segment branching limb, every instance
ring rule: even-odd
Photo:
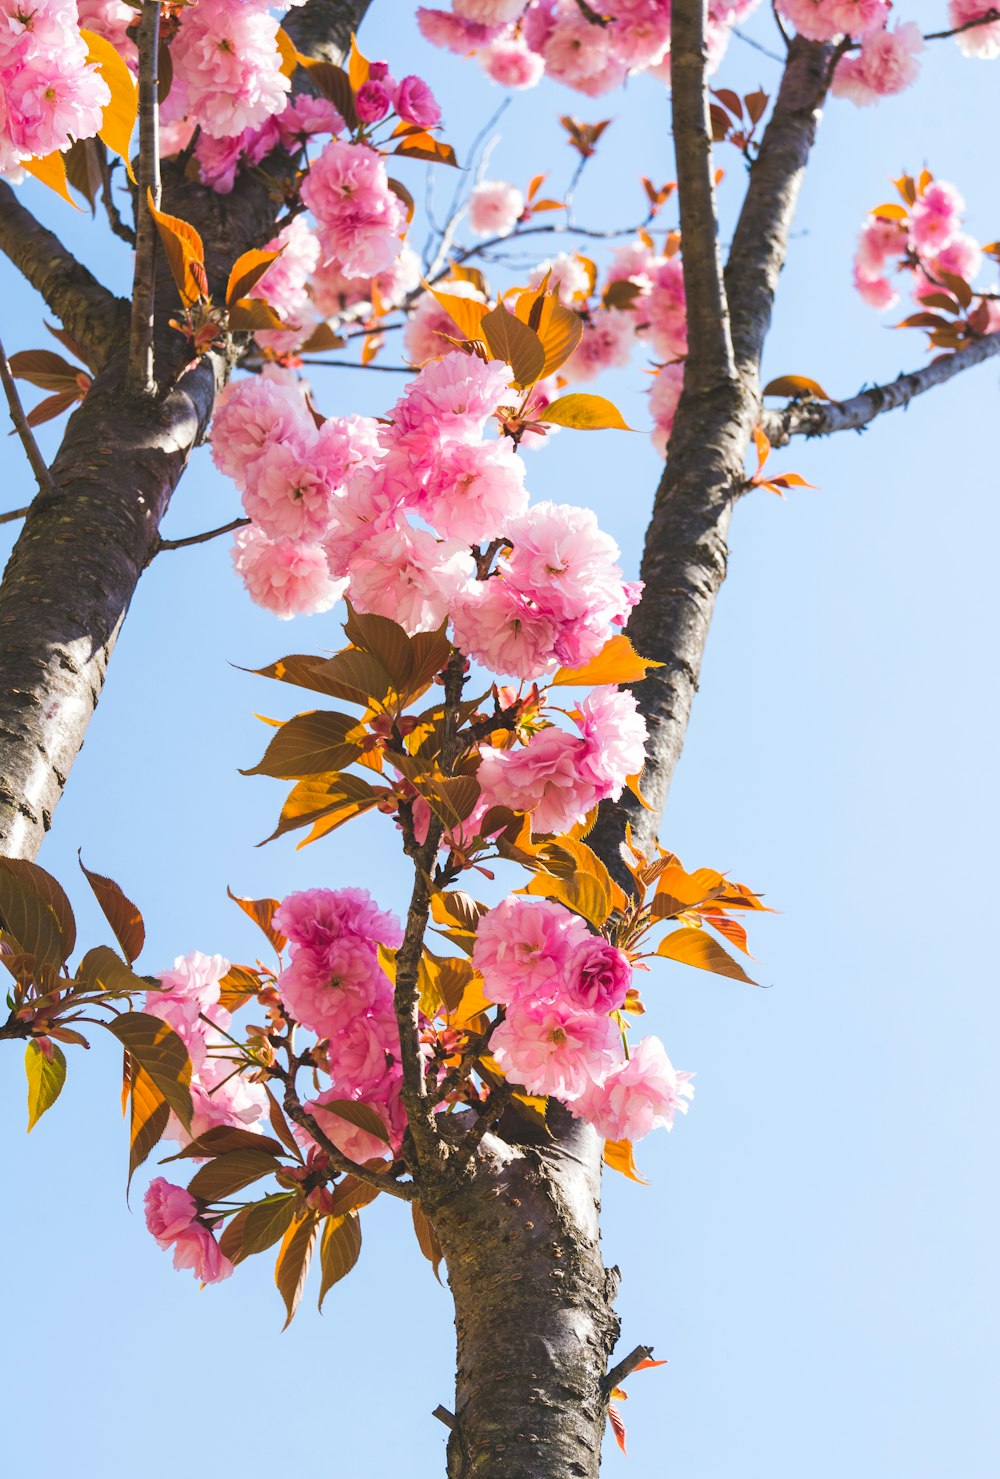
[[[785,445],[794,436],[820,437],[846,430],[860,430],[881,414],[907,405],[916,397],[1000,353],[1000,332],[983,337],[949,356],[940,358],[920,369],[902,374],[894,381],[865,390],[845,402],[795,401],[781,411],[764,413],[763,427],[773,447]]]
[[[53,490],[49,469],[40,452],[22,406],[14,377],[2,341],[0,341],[0,377],[8,404],[11,419],[23,446],[37,483],[39,492],[51,494]],[[5,522],[27,512],[26,508],[3,517]]]
[[[685,371],[685,391],[706,391],[718,383],[736,378],[727,300],[723,282],[714,191],[711,129],[706,85],[707,51],[706,40],[707,0],[675,0],[671,14],[672,111],[678,178],[681,237],[690,350]]]
[[[159,553],[163,551],[180,549],[208,541],[234,531],[249,524],[251,519],[245,517],[239,517],[220,527],[195,535],[175,540],[162,539],[158,541],[155,553]]]
[[[140,145],[136,219],[136,254],[133,287],[129,358],[126,385],[133,394],[149,397],[156,393],[153,356],[155,285],[156,226],[149,209],[148,194],[158,210],[161,198],[159,154],[158,71],[160,0],[143,0],[138,36],[139,66],[139,127]]]
[[[95,370],[103,369],[120,348],[128,322],[128,305],[109,291],[73,256],[56,236],[41,225],[21,203],[12,188],[0,179],[0,249],[43,298],[68,331],[85,347]]]

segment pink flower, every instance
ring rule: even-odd
[[[621,1054],[619,1033],[608,1016],[580,1013],[566,1014],[551,1006],[530,1009],[511,1003],[504,1021],[494,1028],[490,1041],[490,1050],[505,1074],[532,1094],[553,1095],[570,1104],[585,1093],[590,1084],[610,1072]]]
[[[490,78],[501,85],[517,90],[526,89],[537,85],[544,73],[545,66],[543,58],[527,48],[523,41],[516,38],[502,37],[479,51],[479,61]]]
[[[417,505],[422,516],[442,534],[472,544],[491,539],[502,533],[509,523],[526,511],[528,502],[523,461],[517,456],[509,439],[482,443],[444,442]]]
[[[221,1252],[208,1228],[196,1219],[196,1203],[187,1191],[158,1176],[150,1185],[145,1196],[146,1224],[161,1248],[166,1249],[175,1244],[173,1263],[176,1269],[191,1268],[202,1283],[218,1282],[230,1276],[234,1266]]]
[[[919,25],[913,22],[899,24],[895,31],[884,30],[867,34],[863,39],[860,53],[856,56],[844,56],[838,64],[830,87],[831,95],[849,98],[859,106],[868,106],[882,97],[899,93],[913,84],[919,73],[918,54],[925,48]]]
[[[434,127],[441,121],[441,110],[429,86],[419,76],[409,75],[401,79],[395,101],[396,112],[401,119],[425,129]]]
[[[474,233],[483,237],[505,237],[513,230],[524,210],[524,197],[517,187],[502,181],[484,181],[473,189],[469,203],[469,222]]]
[[[385,117],[392,107],[392,100],[389,90],[380,82],[369,79],[358,90],[355,97],[355,104],[358,118],[362,124],[372,124]]]
[[[241,529],[235,534],[232,555],[234,567],[255,603],[273,612],[282,619],[329,610],[346,588],[346,581],[334,581],[331,577],[325,553],[321,546],[288,539],[271,540],[253,525]]]
[[[301,197],[316,218],[325,260],[335,260],[347,276],[372,276],[390,267],[398,254],[401,234],[405,228],[405,208],[390,188],[382,157],[366,145],[332,138],[311,167],[301,186]]]
[[[629,1060],[612,1069],[600,1083],[588,1085],[573,1106],[574,1112],[592,1124],[605,1139],[637,1141],[655,1128],[671,1129],[677,1111],[686,1114],[694,1092],[690,1082],[692,1074],[675,1070],[658,1038],[649,1036],[639,1041],[631,1051]]]
[[[955,35],[955,41],[965,56],[988,60],[1000,56],[1000,18],[988,23],[974,26]],[[989,0],[949,0],[948,13],[950,28],[955,29],[986,14],[995,8]]]
[[[558,665],[555,647],[558,630],[556,621],[500,577],[493,577],[483,582],[475,582],[457,597],[452,610],[454,641],[463,652],[479,661],[491,672],[531,681]]]
[[[522,896],[511,896],[482,916],[478,925],[472,963],[483,975],[485,993],[491,1001],[507,1004],[517,999],[551,1002],[561,997],[570,961],[580,947],[586,947],[593,938],[582,920],[559,903]]]
[[[590,314],[580,342],[562,368],[562,372],[568,380],[582,382],[591,380],[606,369],[623,367],[628,364],[635,341],[635,322],[632,313],[598,309]]]
[[[933,181],[924,191],[910,210],[910,234],[911,244],[917,252],[938,254],[950,245],[959,233],[965,202],[955,187],[944,181]]]
[[[670,434],[683,387],[684,370],[682,363],[664,365],[653,380],[649,393],[649,408],[654,420],[652,439],[655,447],[665,458]]]
[[[232,381],[218,398],[211,428],[212,457],[216,467],[243,487],[252,464],[275,445],[285,443],[303,451],[315,437],[315,430],[308,416],[301,394],[262,376],[240,381]]]
[[[437,540],[428,532],[403,524],[377,531],[356,550],[350,571],[349,597],[358,610],[390,617],[412,634],[437,629],[447,617],[455,599],[474,577],[475,567],[467,546],[458,540]]]
[[[587,1012],[605,1015],[619,1009],[625,1000],[632,978],[631,963],[626,955],[599,936],[589,936],[572,954],[566,966],[565,983],[558,999],[559,1004]]]

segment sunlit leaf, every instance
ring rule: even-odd
[[[327,1291],[350,1272],[359,1258],[362,1242],[360,1219],[356,1211],[350,1211],[344,1215],[328,1217],[324,1224],[320,1250],[321,1278],[318,1306],[321,1310]]]
[[[46,1051],[36,1040],[30,1040],[26,1046],[25,1065],[28,1088],[28,1128],[29,1133],[40,1118],[58,1099],[66,1079],[66,1060],[61,1050],[55,1043],[49,1042]]]

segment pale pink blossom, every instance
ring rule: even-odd
[[[233,1271],[233,1264],[222,1254],[209,1229],[196,1219],[197,1207],[193,1197],[185,1190],[157,1176],[145,1193],[145,1211],[147,1226],[161,1248],[166,1249],[175,1244],[173,1265],[178,1271],[189,1267],[203,1284],[218,1282],[228,1277]]]
[[[479,919],[472,963],[482,973],[484,992],[490,1001],[505,1004],[521,998],[552,1002],[561,995],[569,962],[579,947],[587,944],[592,938],[583,920],[559,903],[514,894]]]
[[[416,505],[420,513],[440,534],[474,544],[491,539],[502,533],[509,523],[526,511],[528,502],[523,461],[517,456],[509,439],[481,443],[447,442],[443,444]]]
[[[251,524],[237,531],[232,550],[233,565],[254,602],[283,619],[327,611],[346,590],[346,581],[335,581],[331,576],[324,550],[319,545],[287,539],[272,540]]]
[[[571,1103],[585,1093],[589,1085],[609,1072],[621,1056],[620,1036],[612,1020],[607,1016],[584,1013],[565,1013],[552,1006],[528,1008],[512,1003],[503,1022],[494,1028],[490,1041],[490,1050],[505,1074],[532,1094],[554,1095],[564,1102]]]
[[[574,1112],[592,1124],[605,1139],[637,1141],[655,1128],[672,1129],[676,1113],[687,1113],[688,1103],[693,1097],[692,1074],[674,1069],[659,1039],[648,1035],[631,1048],[629,1060],[614,1067],[600,1082],[587,1085],[573,1106]]]
[[[964,55],[985,60],[993,59],[1000,55],[1000,19],[995,19],[987,23],[970,27],[955,36],[955,41]],[[949,26],[953,29],[963,26],[996,8],[989,0],[949,0],[948,9]]]
[[[358,610],[387,616],[396,621],[410,634],[437,629],[446,618],[456,597],[474,577],[475,566],[466,544],[456,540],[437,540],[428,532],[402,524],[377,531],[358,548],[351,565],[349,591],[351,601]]]
[[[486,74],[495,82],[515,90],[526,89],[537,85],[544,73],[545,67],[543,58],[527,48],[523,41],[515,37],[501,37],[481,49],[478,54],[479,60]]]
[[[559,661],[555,649],[558,632],[557,622],[497,575],[487,580],[474,582],[455,599],[452,611],[454,641],[461,650],[481,663],[491,672],[530,681],[555,668]]]
[[[505,237],[513,230],[524,210],[525,202],[521,191],[513,185],[502,181],[484,181],[473,189],[469,202],[469,221],[474,234],[483,237]]]

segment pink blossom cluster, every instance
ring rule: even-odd
[[[275,913],[274,922],[289,940],[290,962],[278,979],[277,988],[291,1016],[325,1043],[322,1066],[333,1083],[306,1106],[323,1132],[348,1157],[361,1162],[384,1155],[388,1143],[398,1151],[406,1121],[402,1107],[399,1036],[393,1006],[393,987],[378,961],[378,946],[398,948],[403,935],[395,916],[379,910],[366,890],[350,888],[338,890],[312,889],[288,896]],[[326,1106],[340,1100],[370,1106],[386,1126],[384,1139],[351,1123]],[[304,1131],[303,1144],[312,1138]]]
[[[247,1128],[268,1111],[265,1089],[234,1070],[234,1047],[227,1036],[233,1020],[230,1012],[220,1003],[220,982],[230,969],[229,962],[219,955],[208,957],[198,951],[176,959],[172,970],[160,973],[161,988],[147,993],[143,1011],[166,1022],[183,1041],[192,1065],[191,1095],[194,1108],[190,1134],[172,1113],[165,1134],[183,1146],[218,1125]]]
[[[460,55],[475,54],[486,73],[499,84],[516,89],[534,86],[544,74],[589,96],[599,96],[622,84],[629,74],[647,70],[669,82],[670,0],[616,0],[614,7],[596,6],[592,17],[574,0],[452,0],[451,10],[423,8],[417,10],[418,25],[426,40]],[[723,55],[731,28],[753,11],[758,0],[710,0],[707,27],[709,63],[713,70]]]
[[[687,1113],[691,1074],[675,1071],[657,1037],[645,1037],[625,1056],[622,1030],[614,1016],[624,1006],[633,974],[628,957],[604,939],[591,933],[583,920],[556,902],[513,895],[480,919],[472,961],[482,975],[486,998],[504,1006],[504,1015],[489,1039],[492,1054],[509,1078],[533,1094],[555,1096],[608,1140],[636,1140],[660,1125],[670,1129],[677,1112]]]
[[[899,299],[888,273],[899,268],[912,274],[912,290],[918,301],[935,292],[948,291],[941,274],[951,274],[971,283],[979,269],[983,255],[976,239],[962,230],[965,202],[956,188],[944,180],[928,180],[902,218],[873,212],[862,227],[854,259],[854,283],[860,295],[872,308],[890,309]]]
[[[533,832],[562,833],[587,817],[602,799],[619,798],[629,778],[639,775],[645,760],[646,727],[632,694],[607,687],[595,687],[572,716],[579,731],[576,735],[553,724],[538,728],[524,744],[505,749],[483,745],[477,777],[487,806],[499,805],[530,813]]]
[[[162,1250],[174,1246],[173,1267],[179,1270],[190,1268],[203,1284],[218,1282],[230,1276],[234,1266],[221,1252],[211,1230],[199,1217],[196,1200],[186,1189],[170,1183],[164,1177],[157,1177],[150,1184],[145,1195],[145,1216],[148,1229]]]
[[[66,148],[73,140],[92,137],[101,126],[103,111],[110,100],[110,90],[94,64],[87,62],[87,47],[81,32],[75,0],[0,0],[0,173],[16,170],[23,159],[43,157]]]

